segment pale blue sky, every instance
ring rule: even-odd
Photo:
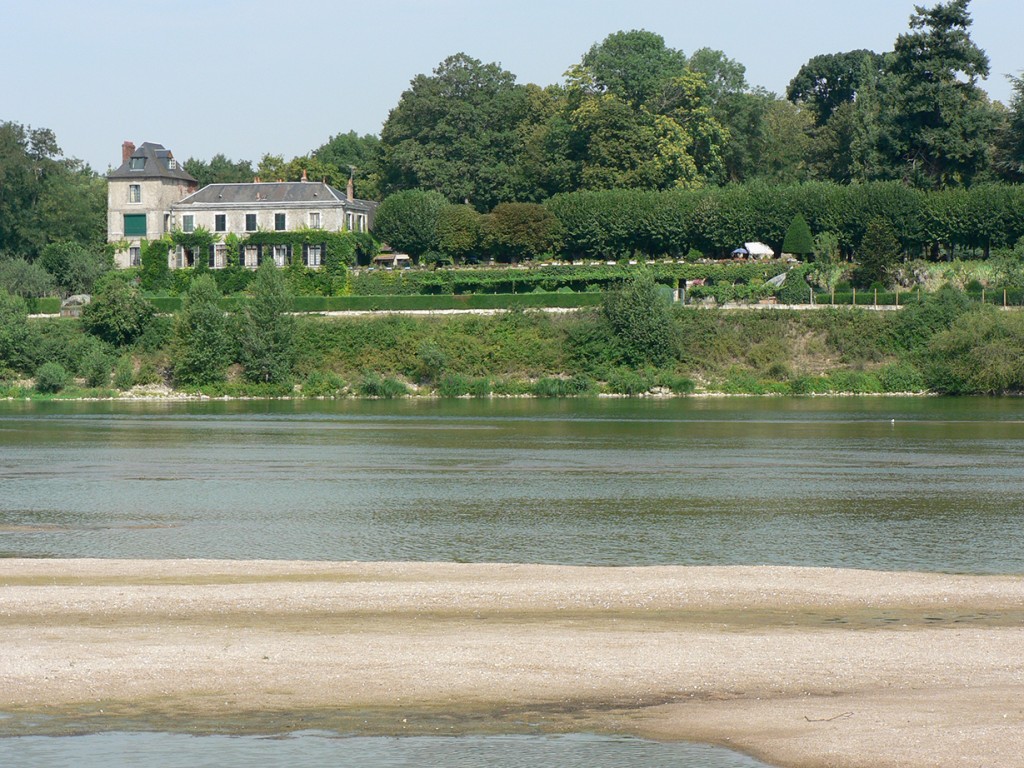
[[[646,29],[662,35],[668,45],[688,53],[707,45],[745,64],[750,83],[781,93],[802,64],[813,55],[865,48],[884,52],[906,28],[914,3],[901,0],[773,0],[521,0],[512,3],[487,0],[377,0],[337,2],[326,0],[168,0],[158,3],[147,0],[0,0],[0,70],[3,74],[0,119],[53,129],[65,154],[85,160],[101,172],[119,163],[122,140],[161,142],[183,160],[191,156],[208,159],[217,152],[255,162],[266,152],[292,157],[311,151],[338,132],[376,133],[415,74],[428,73],[446,56],[462,51],[486,62],[497,61],[523,83],[552,84],[595,43],[617,30]],[[972,37],[990,56],[993,74],[983,85],[993,98],[1007,101],[1011,92],[1004,75],[1024,71],[1019,31],[1024,27],[1024,4],[1019,0],[974,0]]]

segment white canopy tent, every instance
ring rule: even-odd
[[[751,257],[762,258],[773,258],[775,254],[773,250],[767,245],[760,242],[749,242],[744,244],[744,246]]]

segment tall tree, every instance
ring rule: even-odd
[[[667,82],[684,74],[688,63],[683,52],[667,47],[662,36],[644,30],[614,32],[599,44],[595,44],[583,57],[581,65],[590,74],[594,87],[600,92],[612,93],[636,108],[646,104],[657,96]]]
[[[803,65],[788,86],[786,96],[793,103],[806,104],[812,109],[817,126],[824,126],[841,105],[854,102],[867,77],[876,82],[883,69],[884,56],[864,49],[842,53],[816,55]]]
[[[468,202],[481,210],[488,210],[498,203],[516,199],[522,190],[518,167],[521,144],[517,126],[526,114],[526,90],[515,83],[515,76],[494,63],[486,64],[460,53],[443,60],[431,76],[417,75],[387,118],[381,134],[381,184],[385,193],[406,189],[421,188],[438,191],[452,202]]]
[[[244,366],[244,376],[249,382],[260,383],[286,384],[290,379],[295,355],[295,318],[289,314],[291,301],[283,274],[275,266],[271,259],[266,259],[258,269],[250,287],[251,297],[238,317],[237,333],[239,361]]]
[[[181,384],[199,386],[223,381],[229,360],[227,327],[224,312],[219,306],[220,292],[213,277],[207,274],[198,276],[192,281],[183,303],[182,310],[175,316],[172,355],[175,382]]]
[[[897,38],[883,89],[884,118],[887,122],[888,140],[883,146],[902,177],[918,185],[938,187],[970,183],[985,167],[994,128],[994,115],[977,81],[989,75],[989,58],[971,39],[969,31],[972,22],[968,10],[969,0],[951,0],[928,9],[917,5],[910,19],[910,31]]]
[[[184,162],[184,169],[198,181],[200,187],[213,183],[236,183],[251,182],[255,174],[252,164],[249,160],[232,161],[223,154],[218,152],[208,162],[195,158],[190,158]]]
[[[997,138],[995,164],[997,172],[1005,179],[1018,183],[1024,181],[1024,78],[1009,76],[1012,85],[1013,93],[1004,121]]]

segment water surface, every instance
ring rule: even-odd
[[[732,398],[726,399],[262,402],[148,403],[0,403],[0,555],[25,557],[230,558],[524,562],[618,565],[671,564],[770,564],[985,573],[1024,573],[1024,400],[912,398]]]

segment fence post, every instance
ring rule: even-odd
[[[834,286],[831,290],[831,296],[830,301],[831,305],[834,305],[834,297],[835,291]]]
[[[900,306],[900,297],[899,290],[897,287],[896,294],[895,306],[898,307]]]
[[[983,286],[981,297],[981,303],[985,305],[985,296],[986,292],[984,287]]]
[[[874,291],[873,306],[877,308],[877,288],[875,288]]]
[[[852,305],[856,307],[856,287],[853,287],[852,292]]]
[[[1007,292],[1005,288],[1004,287],[1003,294],[1003,307],[1006,308],[1007,304]]]

